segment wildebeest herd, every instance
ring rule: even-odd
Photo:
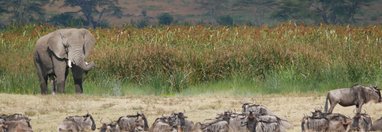
[[[226,111],[219,113],[212,119],[206,119],[202,122],[195,123],[187,118],[186,113],[182,112],[176,112],[156,118],[150,126],[144,113],[141,112],[131,115],[122,116],[112,121],[105,123],[101,121],[101,126],[97,128],[95,120],[91,114],[86,114],[82,116],[67,116],[57,127],[57,131],[62,132],[77,132],[90,131],[113,132],[199,132],[279,132],[288,131],[292,126],[285,118],[277,116],[270,110],[263,105],[248,103],[242,104],[241,112]],[[366,113],[361,113],[362,105],[370,101],[382,102],[381,95],[378,87],[370,86],[354,85],[353,87],[332,90],[328,92],[326,99],[325,107],[324,111],[317,109],[310,113],[312,115],[304,115],[301,121],[301,131],[308,132],[329,132],[334,131],[338,132],[361,131],[382,131],[382,118],[372,121],[371,117]],[[11,115],[0,115],[0,132],[32,132],[31,119],[24,115],[20,114],[13,114]],[[337,103],[343,106],[356,106],[354,117],[349,117],[339,113],[333,113],[333,109]],[[327,106],[330,106],[329,111]]]
[[[372,122],[371,117],[366,113],[361,113],[362,108],[363,104],[365,104],[371,101],[380,102],[382,101],[380,91],[376,86],[363,86],[358,84],[353,86],[350,88],[344,88],[332,90],[328,92],[325,103],[325,113],[318,109],[313,112],[311,116],[304,116],[302,120],[301,127],[302,131],[322,132],[331,131],[347,132],[350,131],[382,131],[382,118]],[[356,105],[355,115],[351,118],[348,117],[339,113],[332,113],[334,108],[338,104],[345,107]],[[328,112],[328,106],[330,102],[330,107]]]
[[[188,120],[184,112],[176,112],[166,116],[162,115],[154,120],[150,128],[145,114],[140,112],[134,115],[128,115],[119,117],[117,120],[102,124],[98,129],[101,132],[142,132],[146,131],[153,132],[236,132],[249,131],[253,132],[255,131],[264,132],[285,131],[291,127],[287,120],[284,119],[275,115],[264,106],[255,104],[244,103],[242,106],[242,112],[238,113],[230,111],[226,111],[218,115],[213,119],[207,119],[203,122],[194,123],[193,121]],[[68,116],[59,124],[57,130],[60,132],[73,132],[96,131],[96,122],[90,113],[82,116]],[[32,128],[30,124],[30,119],[24,115],[18,114],[14,114],[12,115],[4,115],[0,117],[0,125],[1,127],[0,132],[6,132],[10,131],[21,132],[31,132]]]

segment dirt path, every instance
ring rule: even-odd
[[[196,122],[215,117],[216,113],[220,113],[226,110],[241,110],[241,104],[245,102],[253,102],[264,105],[278,115],[285,118],[293,124],[293,128],[288,131],[300,131],[300,121],[304,114],[309,114],[315,108],[324,107],[324,96],[314,94],[308,95],[261,95],[250,97],[208,95],[194,96],[173,96],[169,97],[153,96],[135,96],[113,97],[66,95],[48,96],[0,94],[0,114],[22,113],[27,115],[32,119],[31,123],[33,128],[36,132],[56,131],[58,125],[67,115],[83,115],[88,112],[92,114],[97,123],[97,127],[101,126],[99,121],[108,122],[111,120],[116,120],[121,116],[129,114],[134,114],[138,111],[142,111],[147,115],[150,126],[155,118],[164,114],[166,115],[172,112],[185,111],[190,120]],[[363,107],[374,120],[382,116],[382,103],[377,104],[369,103]],[[333,112],[340,112],[348,116],[353,116],[353,109],[356,107],[346,107],[337,106]]]

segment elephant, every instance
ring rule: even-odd
[[[95,46],[96,40],[94,36],[86,29],[69,28],[67,29],[59,29],[48,34],[43,36],[37,40],[34,53],[34,62],[37,70],[38,76],[40,82],[41,94],[48,94],[48,79],[52,79],[52,94],[56,94],[56,89],[58,93],[64,93],[65,89],[65,82],[68,75],[69,69],[71,69],[74,81],[76,93],[83,93],[83,76],[89,71],[95,67],[95,63],[93,62],[88,63],[85,60],[89,55]]]

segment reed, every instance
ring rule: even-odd
[[[85,92],[91,94],[123,95],[130,94],[197,94],[207,91],[232,91],[237,94],[260,93],[309,92],[321,92],[338,87],[350,86],[355,83],[378,85],[381,80],[382,37],[381,26],[373,26],[361,27],[325,25],[313,26],[295,25],[288,22],[274,27],[263,26],[259,27],[242,26],[230,27],[182,26],[170,26],[139,29],[132,27],[96,29],[90,31],[97,37],[97,44],[89,59],[96,61],[97,67],[87,75],[85,83]],[[32,58],[33,49],[37,39],[48,32],[54,31],[57,27],[41,25],[29,25],[22,27],[8,27],[0,32],[0,92],[13,93],[39,93],[39,88]],[[72,89],[69,84],[67,90]]]

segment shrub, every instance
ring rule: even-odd
[[[228,15],[224,15],[226,16],[222,16],[218,17],[217,22],[218,24],[226,26],[232,26],[234,23],[234,21],[232,17]]]
[[[163,13],[158,16],[159,24],[162,25],[170,25],[173,21],[174,19],[172,15],[168,13]]]

